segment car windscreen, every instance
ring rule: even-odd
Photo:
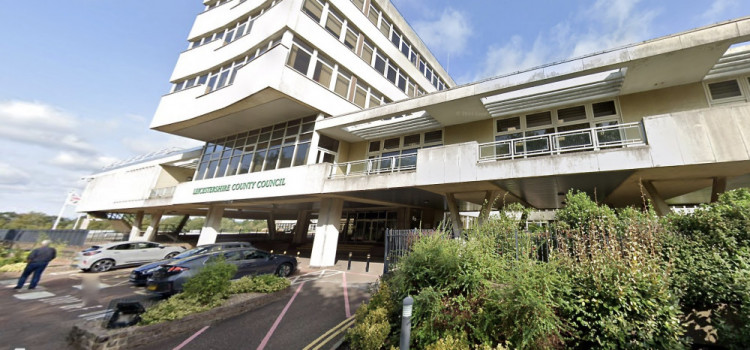
[[[208,247],[198,247],[186,251],[181,253],[174,257],[174,259],[181,259],[208,252],[210,248]]]

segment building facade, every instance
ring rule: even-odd
[[[539,210],[563,207],[564,194],[571,189],[581,190],[612,206],[641,205],[647,195],[659,212],[666,213],[671,205],[711,202],[719,192],[750,184],[750,48],[741,45],[750,38],[750,19],[743,18],[458,87],[388,0],[205,0],[206,10],[198,15],[170,79],[173,89],[162,97],[150,128],[206,142],[203,148],[160,155],[113,167],[91,176],[77,211],[99,215],[134,214],[136,223],[149,214],[153,225],[143,234],[135,224],[130,239],[150,239],[162,215],[206,216],[198,244],[214,242],[222,218],[268,220],[271,229],[275,220],[297,220],[293,232],[295,243],[305,242],[309,220],[317,218],[310,265],[333,266],[337,245],[343,242],[382,241],[385,229],[434,228],[445,218],[459,229],[462,211],[486,211],[513,201]]]

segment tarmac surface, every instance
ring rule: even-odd
[[[325,269],[315,269],[307,267],[307,259],[300,259],[300,269],[290,277],[293,292],[290,296],[247,313],[217,322],[208,327],[192,329],[183,336],[166,339],[143,349],[329,349],[342,338],[345,331],[352,323],[355,309],[369,298],[369,290],[382,271],[382,264],[373,263],[367,273],[364,262],[352,262],[352,270],[347,270],[346,261],[339,261],[336,266]],[[129,268],[95,274],[81,272],[63,264],[46,269],[36,290],[13,290],[19,273],[0,273],[0,349],[69,349],[66,338],[73,324],[85,320],[104,320],[111,312],[110,305],[119,300],[138,300],[147,306],[159,300],[141,287],[134,287],[128,281]],[[95,285],[99,285],[98,293],[88,293],[84,285]]]

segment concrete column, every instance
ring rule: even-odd
[[[210,244],[215,243],[220,230],[221,221],[223,217],[223,212],[224,208],[216,206],[210,206],[206,217],[205,222],[200,234],[197,244],[198,245]]]
[[[645,193],[650,200],[653,207],[658,216],[663,216],[669,214],[671,210],[665,201],[658,192],[654,186],[651,181],[642,181],[642,185]]]
[[[314,131],[312,135],[308,157],[307,161],[307,165],[312,165],[317,164],[318,151],[318,147],[320,136],[318,132]],[[316,122],[324,119],[324,115],[321,113],[316,117]]]
[[[343,208],[343,199],[323,198],[321,202],[318,218],[318,222],[314,239],[310,262],[310,266],[317,267],[333,266],[335,262],[339,231],[339,227]]]
[[[145,232],[143,236],[137,240],[144,241],[153,241],[158,231],[158,227],[164,211],[158,211],[151,214],[151,222]]]
[[[269,233],[270,240],[274,240],[276,235],[276,226],[273,212],[269,212],[268,215],[266,222],[267,220],[267,229]]]
[[[305,208],[300,208],[297,217],[293,235],[293,243],[298,244],[304,243],[307,239],[307,232],[309,225],[310,220],[309,211]]]
[[[143,219],[144,213],[143,211],[138,211],[135,216],[132,225],[129,237],[129,241],[134,241],[139,240],[140,236],[140,227],[142,223]]]
[[[492,209],[494,205],[496,199],[499,195],[500,191],[486,191],[484,201],[482,205],[482,208],[479,214],[478,220],[478,224],[481,225],[487,220]]]
[[[720,194],[726,191],[727,179],[726,177],[715,177],[713,179],[711,197],[711,203],[717,202]]]
[[[454,238],[459,237],[462,231],[463,227],[463,223],[461,219],[456,200],[453,193],[447,193],[446,196],[447,202],[450,212],[453,229],[452,228]]]

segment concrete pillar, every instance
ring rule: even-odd
[[[318,218],[318,222],[314,239],[310,262],[310,266],[315,267],[320,267],[333,266],[335,262],[339,231],[340,222],[343,208],[343,199],[323,198],[321,202]]]
[[[200,234],[197,244],[198,245],[210,244],[215,243],[220,230],[221,223],[223,216],[223,212],[224,208],[216,206],[210,206],[206,217],[205,222]]]
[[[140,228],[142,224],[144,213],[143,211],[138,211],[136,214],[132,223],[131,229],[129,237],[129,241],[135,241],[140,239]]]
[[[143,236],[137,240],[144,241],[153,241],[158,231],[158,227],[164,211],[157,211],[157,212],[150,214],[151,218],[151,221]]]
[[[276,238],[276,226],[273,212],[272,211],[268,213],[267,220],[267,228],[269,235],[270,239],[273,240]]]
[[[88,229],[89,224],[90,226],[91,219],[89,215],[86,215],[79,227],[79,229],[84,230]]]
[[[305,208],[301,208],[299,209],[293,234],[293,243],[298,244],[304,243],[307,239],[307,231],[309,226],[310,218],[309,211]]]
[[[452,228],[454,238],[459,237],[462,231],[463,227],[463,223],[460,217],[460,212],[459,214],[458,206],[453,193],[447,193],[446,196],[448,207],[449,207],[452,224],[453,230]]]
[[[713,179],[711,195],[711,203],[717,202],[719,198],[718,198],[720,194],[726,191],[727,179],[726,177],[714,177]]]
[[[478,220],[478,224],[481,225],[487,220],[496,200],[500,193],[499,191],[486,191],[484,201],[482,205],[482,208],[479,214]]]
[[[311,138],[310,147],[308,154],[307,165],[312,165],[317,164],[318,158],[317,160],[318,154],[318,146],[320,138],[320,134],[318,132],[314,131]],[[316,118],[316,123],[324,119],[324,114],[320,113]]]
[[[669,214],[671,210],[665,201],[658,192],[654,186],[651,181],[642,181],[642,185],[646,195],[650,200],[653,207],[658,216],[663,216]]]

